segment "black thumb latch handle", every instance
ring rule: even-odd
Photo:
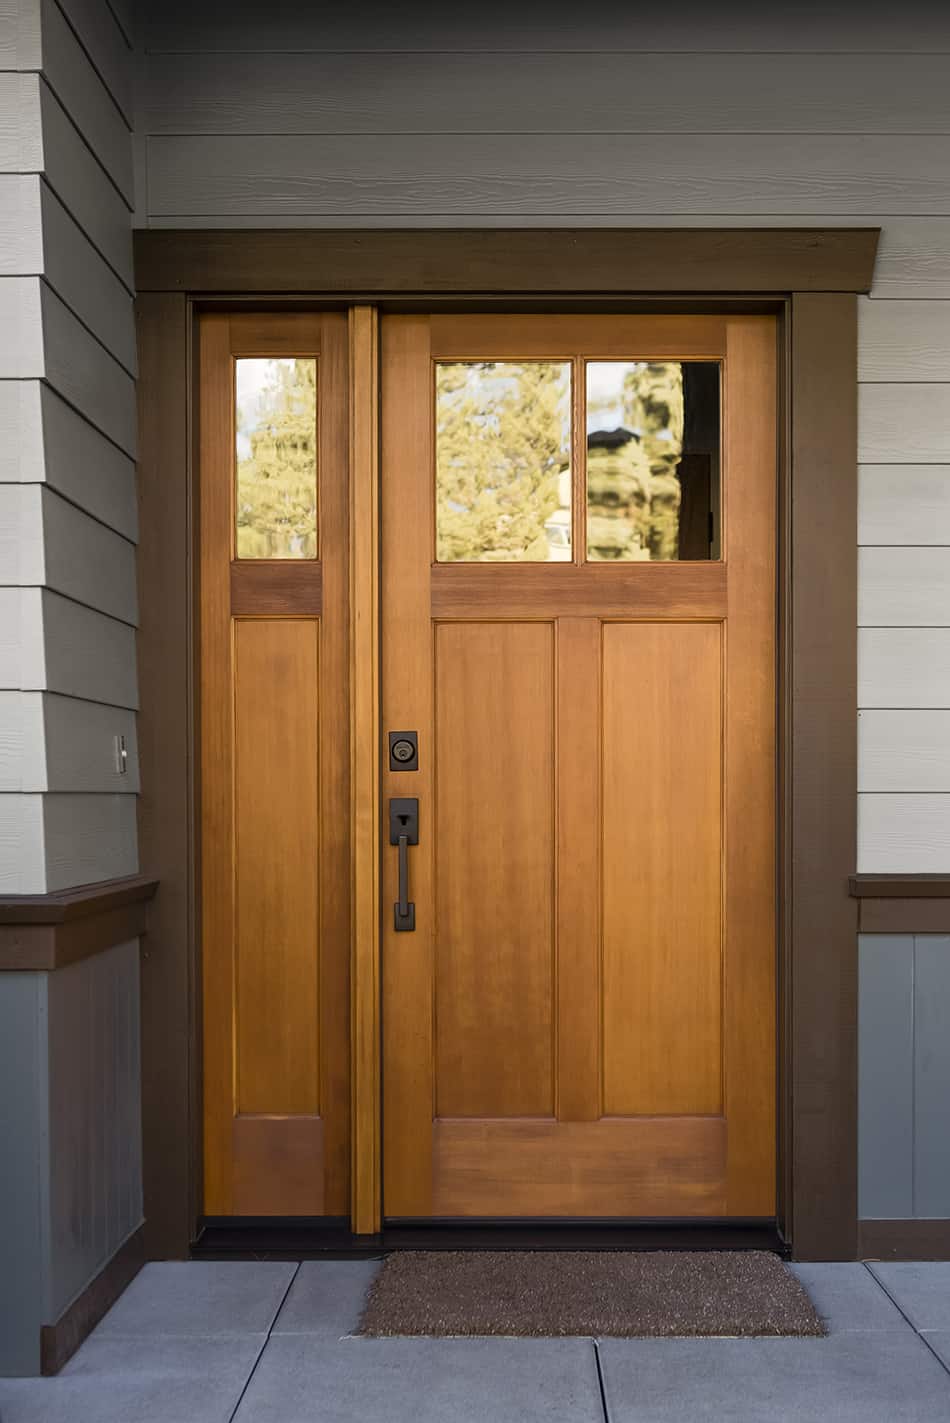
[[[410,903],[410,837],[400,834],[400,901],[395,907],[395,932],[399,933],[415,928],[415,905]]]
[[[394,927],[396,932],[410,932],[415,930],[415,904],[409,900],[408,846],[412,844],[418,844],[418,798],[392,798],[389,803],[390,813],[390,843],[398,846],[398,899],[394,906]]]

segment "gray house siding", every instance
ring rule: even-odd
[[[142,1222],[140,1071],[139,1066],[139,948],[132,941],[52,974],[8,973],[0,976],[0,1079],[16,1089],[0,1091],[0,1130],[5,1144],[15,1143],[15,1149],[5,1149],[0,1188],[0,1374],[38,1373],[41,1325],[55,1322]]]
[[[861,1216],[874,1219],[950,1218],[950,1042],[946,1027],[950,1017],[950,936],[863,935],[860,944],[860,1003],[861,1025],[859,1088],[859,1200]]]
[[[138,869],[136,823],[137,766],[135,399],[136,354],[132,291],[132,56],[127,33],[104,0],[0,0],[0,894],[38,894],[134,873]],[[0,1373],[38,1372],[41,1326],[56,1322],[142,1222],[138,943],[134,940],[51,973],[0,972],[0,1104],[4,1165],[0,1178]],[[130,768],[119,775],[113,746],[116,735],[125,736]]]
[[[40,893],[131,873],[137,869],[135,793],[138,789],[135,731],[136,509],[134,476],[136,354],[132,291],[131,214],[134,199],[131,109],[133,60],[128,36],[105,0],[21,0],[5,7],[0,43],[0,481],[0,830],[0,893]],[[114,737],[125,735],[131,767],[121,778],[115,771]]]
[[[139,943],[131,941],[47,977],[49,1168],[49,1317],[56,1320],[142,1221],[141,1116],[139,1054]]]

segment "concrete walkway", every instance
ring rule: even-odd
[[[623,1340],[413,1339],[367,1340],[349,1337],[376,1262],[335,1262],[160,1263],[147,1266],[62,1373],[50,1380],[0,1380],[1,1423],[402,1423],[699,1423],[702,1419],[738,1423],[950,1423],[950,1264],[826,1264],[795,1267],[831,1330],[826,1340],[768,1339]]]

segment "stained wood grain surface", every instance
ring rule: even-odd
[[[714,1216],[724,1211],[723,1179],[725,1174],[726,1128],[723,1117],[661,1116],[649,1118],[610,1118],[584,1123],[523,1119],[464,1121],[442,1119],[435,1124],[435,1214],[446,1216],[484,1216],[496,1214],[501,1199],[513,1216]]]
[[[384,1215],[397,1217],[658,1214],[770,1215],[775,1208],[774,713],[775,324],[768,318],[694,319],[409,315],[382,318],[382,688],[384,725],[419,731],[420,771],[383,773],[383,795],[418,796],[420,843],[408,851],[416,932],[395,933],[389,905],[396,893],[396,850],[383,848]],[[433,358],[489,360],[521,351],[535,359],[651,350],[652,340],[667,354],[695,349],[726,362],[724,562],[638,565],[433,564]]]
[[[343,314],[215,314],[200,325],[201,725],[202,966],[204,985],[204,1204],[210,1214],[290,1215],[342,1214],[349,1205],[349,977],[348,548],[346,322]],[[234,357],[249,354],[319,356],[316,471],[319,495],[321,564],[303,560],[233,562],[235,424]]]
[[[554,766],[555,638],[550,624],[473,623],[437,625],[434,648],[436,793],[434,809],[436,900],[434,967],[437,1001],[434,1077],[436,1116],[541,1116],[553,1113],[555,1095],[554,1048]]]
[[[353,307],[349,314],[350,402],[349,412],[350,526],[350,794],[352,842],[351,1107],[352,1136],[351,1219],[355,1234],[370,1234],[380,1230],[382,1215],[380,1008],[380,807],[379,474],[379,316],[373,307]]]
[[[604,1109],[609,1115],[721,1114],[723,1109],[722,1058],[722,797],[723,761],[721,626],[653,623],[640,626],[612,625],[604,630],[603,970]]]

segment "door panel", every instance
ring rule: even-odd
[[[263,1115],[282,1110],[293,1115],[319,1115],[319,942],[317,866],[319,862],[317,729],[319,725],[317,654],[318,622],[243,618],[233,621],[234,661],[235,978],[236,982],[235,1029],[236,1108],[240,1115]],[[273,958],[260,951],[269,942],[281,944],[282,952]]]
[[[342,1215],[348,1208],[348,874],[346,317],[288,313],[278,315],[206,315],[200,325],[200,547],[201,898],[205,1132],[204,1209],[208,1215]]]
[[[384,771],[383,798],[418,796],[421,838],[409,852],[415,932],[395,932],[396,851],[383,847],[384,1213],[391,1218],[518,1216],[773,1216],[775,1208],[775,325],[771,318],[438,316],[387,316],[382,322],[382,725],[419,731],[419,771]],[[638,432],[585,410],[586,361],[628,361],[644,423]],[[681,404],[691,388],[722,393],[722,436]],[[564,362],[572,368],[571,423],[566,446],[552,425]],[[588,483],[596,463],[596,547],[587,563]],[[684,361],[716,361],[720,381],[682,375]]]
[[[708,1117],[604,1118],[584,1123],[526,1118],[502,1120],[436,1120],[435,1127],[433,1215],[448,1217],[562,1217],[713,1216],[725,1213],[726,1127],[722,1116]]]
[[[436,895],[434,946],[437,1001],[435,1081],[437,1117],[550,1115],[554,1109],[554,874],[552,757],[554,740],[554,636],[550,623],[438,623],[435,628],[435,727],[436,785],[434,835]]]
[[[721,625],[717,623],[650,623],[607,624],[603,631],[603,957],[604,1112],[609,1115],[721,1114],[721,922],[722,834]]]

